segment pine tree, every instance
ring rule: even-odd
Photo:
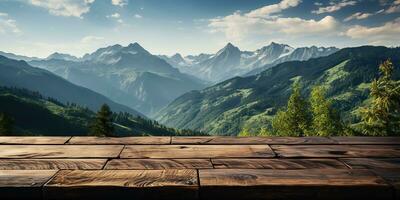
[[[372,101],[370,107],[363,108],[362,113],[363,129],[363,133],[367,135],[380,136],[400,136],[400,82],[392,80],[392,76],[394,68],[392,62],[388,60],[379,65],[379,70],[381,74],[379,78],[374,80],[371,85],[370,90],[370,96]]]
[[[277,135],[292,136],[305,136],[308,131],[310,124],[311,119],[309,114],[307,101],[302,97],[299,84],[296,83],[293,87],[291,95],[288,102],[287,109],[285,110],[278,111],[276,115],[272,121],[272,126],[274,131]]]
[[[112,118],[112,112],[107,104],[103,104],[100,109],[97,113],[95,118],[91,127],[91,135],[100,136],[113,136],[114,128]]]
[[[317,86],[312,89],[310,97],[310,106],[312,114],[312,129],[309,134],[320,136],[325,136],[340,135],[343,130],[341,123],[339,114],[332,108],[332,101],[324,97],[326,92],[321,86]]]
[[[13,128],[14,120],[10,117],[7,115],[3,113],[0,113],[0,135],[8,135],[12,134],[13,130]]]

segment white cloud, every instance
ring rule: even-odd
[[[138,14],[135,14],[134,17],[139,19],[142,18],[144,17]]]
[[[297,6],[301,1],[286,1],[284,0],[277,4],[267,6],[251,11],[248,13],[242,13],[238,11],[228,16],[215,18],[209,20],[208,26],[211,30],[208,32],[215,33],[220,32],[225,34],[225,36],[228,40],[237,42],[257,36],[268,36],[277,38],[281,38],[283,34],[293,37],[309,35],[330,35],[335,32],[339,24],[333,16],[327,16],[320,20],[315,20],[311,19],[309,20],[296,17],[282,17],[279,15],[270,15],[273,13],[277,13],[285,9]]]
[[[86,43],[84,44],[93,43],[99,41],[105,40],[104,39],[104,37],[95,36],[89,35],[90,36],[85,36],[85,37],[81,39],[81,43]]]
[[[356,13],[355,13],[352,15],[344,19],[344,21],[347,21],[345,22],[350,21],[356,19],[360,20],[361,19],[365,19],[373,15],[372,13],[364,13],[358,12]]]
[[[112,18],[119,19],[120,18],[120,14],[118,13],[114,13],[110,15],[105,16],[108,18]]]
[[[312,13],[317,14],[329,13],[337,11],[345,7],[355,5],[357,2],[353,0],[349,1],[350,0],[343,0],[340,2],[336,2],[338,3],[332,2],[330,2],[330,5],[325,7],[319,7],[318,10],[313,10]]]
[[[17,34],[21,33],[21,32],[17,26],[16,21],[8,17],[10,16],[6,13],[1,13],[0,11],[0,34],[11,33]]]
[[[116,6],[121,6],[122,7],[128,4],[128,0],[111,0],[111,3]]]
[[[386,23],[381,26],[369,27],[364,26],[356,25],[348,29],[345,33],[346,36],[348,36],[353,39],[359,39],[364,40],[372,44],[391,45],[399,45],[400,25],[400,18],[395,19],[397,20],[391,21]]]
[[[108,18],[112,18],[116,20],[117,22],[122,24],[125,22],[121,19],[121,15],[119,13],[115,13],[113,14],[105,16]]]
[[[281,12],[283,10],[287,9],[291,7],[296,7],[300,2],[301,4],[301,0],[282,0],[282,1],[276,4],[269,5],[252,11],[246,14],[249,17],[265,17],[272,14]]]
[[[389,14],[394,13],[400,12],[400,0],[395,0],[390,6],[389,8],[385,10],[385,13]]]
[[[82,18],[82,15],[90,11],[90,5],[96,0],[29,0],[32,5],[44,8],[48,10],[50,14],[58,16],[64,16],[69,17],[71,17],[69,16]]]

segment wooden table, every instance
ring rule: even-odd
[[[0,137],[0,199],[49,199],[53,200],[92,199],[154,199],[189,200],[252,199],[256,200],[275,199],[400,199],[400,137],[260,137],[136,137],[114,138],[78,137]]]

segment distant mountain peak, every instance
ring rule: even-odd
[[[47,60],[54,59],[64,60],[71,61],[76,61],[80,59],[76,57],[69,54],[63,53],[55,52],[53,53],[46,58]]]
[[[126,51],[135,52],[150,53],[142,47],[139,43],[135,42],[136,43],[131,43],[126,47],[122,50]]]
[[[229,42],[225,47],[218,51],[216,55],[219,55],[225,52],[226,53],[233,52],[231,53],[236,52],[240,52],[240,49],[232,44],[232,43]]]

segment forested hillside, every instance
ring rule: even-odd
[[[334,106],[341,114],[343,121],[352,124],[357,123],[361,120],[355,113],[360,106],[364,105],[369,93],[368,89],[372,81],[379,76],[378,67],[382,62],[390,58],[395,66],[393,77],[396,81],[400,79],[400,48],[393,48],[364,46],[360,47],[343,49],[329,56],[303,61],[295,61],[282,63],[257,75],[242,78],[240,77],[231,79],[200,91],[195,91],[184,94],[173,102],[158,114],[157,120],[169,126],[199,130],[212,134],[223,135],[237,135],[244,127],[249,127],[252,131],[256,132],[270,125],[271,120],[278,110],[286,106],[288,98],[292,91],[293,82],[298,82],[301,86],[301,94],[308,96],[314,86],[323,86],[327,91],[326,95],[334,100]]]
[[[39,93],[23,89],[0,87],[0,113],[11,119],[12,127],[11,133],[0,133],[8,135],[89,135],[90,130],[90,126],[96,113],[89,109],[73,103],[64,104],[53,98],[45,98]],[[128,113],[119,112],[112,115],[114,128],[115,126],[114,136],[129,136],[152,135],[182,135],[201,134],[192,132],[189,130],[178,130],[161,125],[155,121],[146,119],[141,117],[135,117]]]

